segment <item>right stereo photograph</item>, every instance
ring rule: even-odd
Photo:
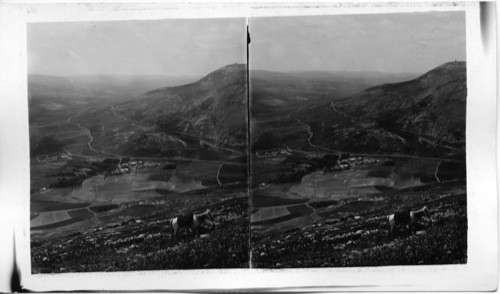
[[[251,266],[257,268],[349,267],[395,265],[422,265],[467,263],[467,208],[465,131],[467,90],[465,12],[426,12],[360,15],[250,18],[249,77],[251,240]]]

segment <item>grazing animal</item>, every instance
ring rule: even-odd
[[[173,237],[177,237],[179,230],[183,228],[192,228],[194,235],[198,234],[199,226],[209,218],[213,223],[214,219],[209,208],[205,212],[197,214],[193,214],[192,212],[182,214],[170,220],[170,224],[173,230]]]
[[[423,216],[428,214],[428,209],[426,205],[422,208],[414,211],[408,210],[397,212],[388,216],[389,223],[391,228],[391,234],[397,227],[404,226],[411,226]]]

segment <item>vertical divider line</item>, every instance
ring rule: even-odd
[[[250,108],[250,73],[249,69],[250,63],[249,57],[250,43],[251,41],[249,29],[249,19],[247,16],[246,21],[246,77],[247,99],[247,182],[248,208],[249,227],[248,230],[248,245],[249,251],[248,255],[249,259],[249,268],[253,268],[252,262],[251,233],[251,213],[252,209],[251,192],[251,177],[252,173],[251,162],[251,149],[250,151],[251,139]]]

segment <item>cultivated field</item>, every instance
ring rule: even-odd
[[[321,213],[325,213],[328,206],[350,199],[355,199],[390,191],[397,191],[403,189],[425,185],[438,182],[441,173],[437,168],[441,161],[434,160],[400,159],[377,158],[378,162],[372,159],[371,164],[361,164],[368,161],[363,157],[357,157],[358,165],[355,160],[347,169],[334,171],[325,166],[321,168],[315,167],[317,160],[304,158],[297,159],[289,164],[259,161],[255,166],[257,172],[263,170],[260,180],[268,183],[254,189],[252,193],[256,198],[253,202],[258,205],[253,206],[252,223],[262,229],[267,225],[278,228],[282,222],[284,226],[289,226],[292,219],[296,218],[305,219],[309,222],[321,218]],[[295,204],[287,204],[287,200],[298,200],[314,207],[298,211],[294,210]],[[273,199],[274,201],[261,201],[264,199]],[[262,176],[267,174],[267,179]],[[280,178],[279,175],[286,175]],[[276,207],[281,207],[277,211]]]
[[[96,224],[104,224],[112,222],[119,222],[131,217],[138,217],[162,210],[169,203],[175,203],[175,207],[190,207],[194,200],[193,196],[212,187],[235,184],[239,182],[244,183],[246,178],[246,168],[240,163],[222,162],[205,162],[184,160],[154,161],[147,166],[134,168],[127,173],[117,175],[105,174],[98,174],[89,177],[72,187],[50,187],[62,176],[86,174],[95,167],[95,162],[100,162],[99,158],[82,159],[78,158],[61,159],[55,162],[32,162],[34,175],[31,200],[31,219],[32,237],[36,239],[45,236],[52,236],[56,227],[58,232],[71,231],[79,227],[87,228]],[[197,205],[205,204],[200,198]],[[94,207],[103,207],[103,209],[94,209]],[[230,173],[234,170],[235,174]]]

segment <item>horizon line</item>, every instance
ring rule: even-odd
[[[42,76],[59,78],[74,77],[96,77],[100,76],[113,77],[145,77],[150,76],[176,78],[184,77],[188,78],[195,77],[193,78],[203,77],[211,73],[221,69],[228,66],[235,65],[246,65],[248,68],[248,63],[230,63],[204,74],[182,75],[171,75],[158,73],[138,74],[124,74],[102,73],[90,74],[92,73],[81,74],[59,75],[54,74],[36,73],[28,73],[27,76]],[[335,73],[375,73],[398,74],[405,74],[416,75],[424,73],[441,66],[450,63],[458,62],[462,63],[466,63],[466,60],[456,60],[443,63],[437,66],[431,68],[423,72],[404,72],[376,70],[370,70],[362,71],[364,70],[332,69],[317,69],[295,70],[283,71],[268,69],[247,69],[250,71],[263,71],[279,73],[289,73],[312,72]]]

